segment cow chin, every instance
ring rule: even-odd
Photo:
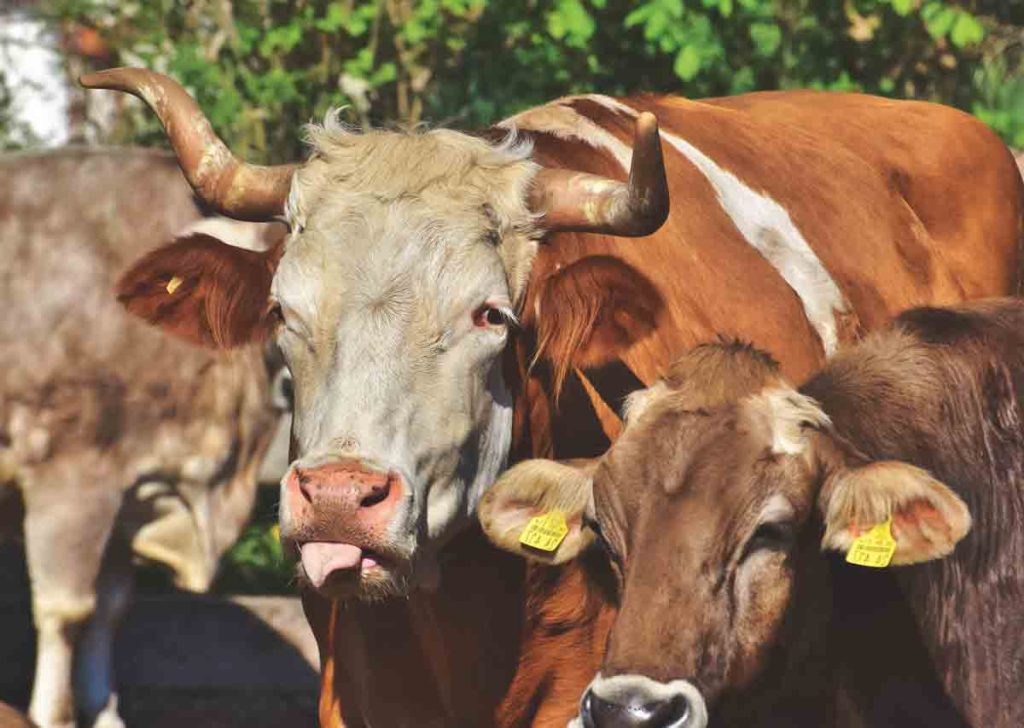
[[[360,568],[354,571],[341,571],[332,573],[318,588],[311,583],[300,563],[298,569],[300,581],[327,599],[341,601],[356,601],[372,603],[407,597],[415,586],[411,567],[408,562],[384,566],[379,564],[369,569]]]

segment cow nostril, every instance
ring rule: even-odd
[[[684,695],[676,695],[669,701],[658,708],[655,713],[652,725],[663,726],[670,726],[681,725],[688,717],[690,710],[690,706],[688,701]]]
[[[580,709],[580,715],[583,728],[596,728],[593,715],[593,700],[591,691],[588,689],[584,694],[581,700]]]
[[[305,472],[297,468],[294,471],[294,476],[298,484],[298,488],[304,499],[308,502],[312,503],[312,496],[311,481]]]
[[[588,690],[581,699],[580,716],[583,728],[673,728],[684,725],[690,713],[690,706],[686,696],[677,694],[668,700],[649,700],[642,696],[632,696],[623,702],[616,700],[605,700]]]
[[[380,484],[374,484],[371,488],[369,494],[363,497],[359,504],[360,508],[370,508],[384,501],[390,493],[391,487],[391,479],[390,477]]]

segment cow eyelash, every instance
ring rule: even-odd
[[[485,303],[477,308],[473,313],[473,322],[476,327],[489,327],[506,326],[512,329],[518,329],[520,325],[518,319],[513,311],[509,308],[504,306],[489,304]]]

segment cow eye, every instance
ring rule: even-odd
[[[591,530],[595,535],[595,540],[601,549],[609,559],[617,564],[621,563],[618,555],[614,550],[607,539],[598,521],[588,516],[584,516],[582,520],[583,526]]]
[[[515,323],[515,318],[511,312],[502,308],[488,304],[484,304],[475,310],[473,314],[473,321],[474,325],[481,328],[494,327],[502,327]]]
[[[280,304],[276,302],[272,302],[268,308],[266,316],[268,322],[272,328],[276,328],[284,323],[284,317],[282,308]]]
[[[760,524],[748,541],[743,554],[743,560],[759,551],[774,551],[787,552],[793,544],[795,532],[793,524],[789,522],[766,522]]]

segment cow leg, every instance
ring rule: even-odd
[[[89,488],[80,488],[78,478],[69,477],[65,479],[40,481],[25,488],[25,547],[32,592],[33,615],[37,631],[36,667],[29,712],[30,718],[42,728],[72,728],[76,725],[72,678],[75,644],[96,608],[96,581],[121,499],[120,491],[105,492]]]
[[[86,628],[78,647],[75,662],[74,682],[79,716],[83,724],[95,728],[125,728],[118,711],[118,701],[113,668],[113,649],[117,628],[130,603],[133,589],[130,546],[115,539],[108,549],[97,585],[97,608]]]

